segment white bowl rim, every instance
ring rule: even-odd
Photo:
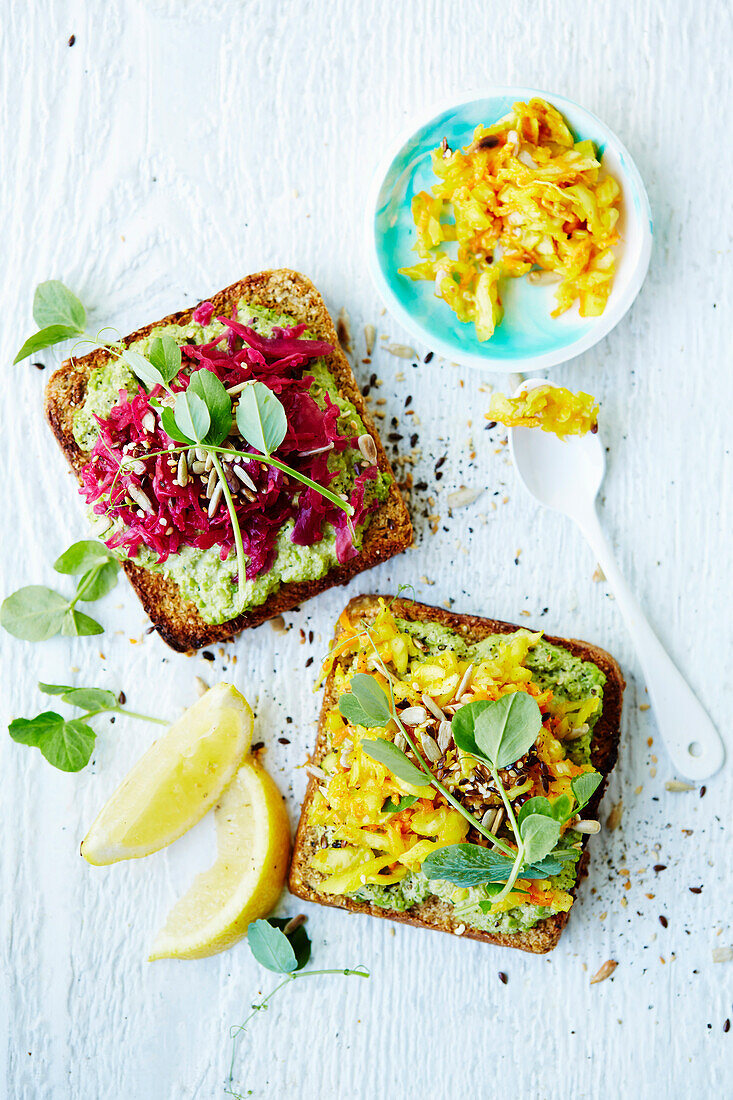
[[[457,102],[454,98],[437,101],[400,133],[377,164],[367,195],[365,227],[367,266],[373,281],[389,310],[411,335],[442,357],[460,365],[492,373],[506,373],[544,370],[571,360],[589,349],[605,337],[625,315],[638,294],[645,279],[651,258],[653,231],[652,213],[645,185],[634,160],[626,146],[602,119],[569,97],[526,86],[495,85],[470,94],[469,98]],[[636,266],[622,293],[612,308],[602,314],[584,335],[562,347],[544,353],[498,360],[467,351],[463,352],[456,346],[427,330],[415,321],[384,279],[377,254],[374,227],[374,213],[380,191],[392,162],[422,127],[441,114],[469,103],[502,95],[520,99],[542,97],[555,106],[566,105],[578,111],[598,126],[613,142],[625,159],[624,178],[635,186],[641,202],[639,255]]]

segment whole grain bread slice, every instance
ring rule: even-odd
[[[250,275],[220,291],[211,298],[216,314],[231,315],[233,306],[242,298],[253,305],[285,313],[297,323],[305,323],[316,338],[328,341],[334,349],[325,360],[341,394],[353,403],[376,445],[379,470],[392,475],[388,497],[372,515],[359,554],[349,562],[334,567],[321,579],[283,584],[266,602],[219,626],[205,622],[192,602],[183,598],[175,581],[126,561],[124,570],[158,633],[174,650],[189,651],[228,639],[243,629],[254,627],[290,609],[330,587],[347,583],[353,576],[396,555],[411,545],[413,536],[410,518],[373,420],[369,414],[349,364],[340,347],[334,324],[318,291],[305,276],[285,268]],[[73,435],[73,416],[83,403],[91,373],[109,362],[110,356],[99,349],[83,357],[66,360],[49,380],[45,396],[45,412],[52,431],[77,477],[90,456],[78,447]],[[185,324],[191,320],[194,306],[145,326],[125,338],[125,347],[145,337],[155,328],[168,324]]]
[[[307,811],[318,789],[318,782],[311,777],[304,799],[294,845],[289,876],[289,889],[297,896],[316,903],[450,933],[534,953],[547,953],[557,945],[570,913],[559,913],[543,920],[529,930],[513,934],[483,932],[468,928],[456,917],[451,904],[434,896],[402,913],[370,904],[319,892],[317,883],[323,876],[309,867],[310,859],[319,846],[319,837],[307,821]],[[623,694],[625,682],[618,664],[607,652],[587,642],[544,635],[546,642],[561,646],[582,660],[594,663],[606,676],[602,713],[594,728],[591,744],[592,765],[605,776],[584,812],[587,817],[595,817],[611,771],[617,760]],[[496,633],[510,633],[520,629],[518,625],[471,615],[459,614],[413,601],[398,598],[391,603],[395,616],[411,621],[437,622],[451,629],[470,644]],[[334,686],[337,660],[326,681],[316,743],[311,759],[318,766],[327,751],[326,717],[338,701]],[[345,611],[351,622],[370,621],[377,614],[380,596],[360,596],[350,601]],[[589,857],[585,850],[579,862],[576,884],[572,891],[574,897],[579,883],[586,873]],[[589,837],[583,835],[584,848]]]

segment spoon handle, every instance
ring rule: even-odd
[[[696,780],[708,778],[722,766],[725,756],[724,746],[718,731],[687,683],[670,658],[650,626],[642,610],[617,566],[612,549],[602,529],[594,507],[576,520],[591,546],[614,594],[637,650],[660,733],[676,769],[683,775]]]

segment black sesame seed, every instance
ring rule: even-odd
[[[280,744],[288,745],[291,743],[289,738],[284,737],[279,737],[278,740]]]
[[[310,667],[313,663],[314,660],[313,655],[306,660],[305,665],[306,668]]]
[[[404,407],[407,408],[411,405],[412,401],[412,395],[408,395],[405,400]]]
[[[205,660],[213,662],[215,660],[215,656],[212,652],[208,651],[203,651],[202,656]]]
[[[413,433],[410,437],[410,443],[411,447],[415,447],[418,441],[418,433]]]
[[[433,358],[434,354],[432,351],[428,352],[424,358],[424,363],[430,363]]]
[[[497,422],[495,421],[489,421],[485,426],[485,430],[490,430],[497,426]]]
[[[68,45],[69,47],[73,47],[75,43],[75,35],[73,34],[69,37],[68,41]]]
[[[504,972],[499,972],[498,975],[500,981],[505,985],[508,983],[508,977],[506,973]]]
[[[659,915],[659,921],[663,928],[667,928],[668,926],[668,919],[663,915]]]

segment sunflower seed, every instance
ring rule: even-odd
[[[253,492],[257,493],[257,486],[249,474],[239,465],[233,465],[232,470],[242,484]]]
[[[207,452],[205,462],[205,472],[210,471],[213,467],[214,462],[213,457],[210,453]]]
[[[486,828],[491,828],[496,812],[495,808],[491,807],[486,810],[481,819],[481,825]]]
[[[142,489],[140,489],[133,485],[128,486],[128,493],[132,500],[145,512],[152,514],[154,510],[151,502],[149,498]]]
[[[287,936],[303,925],[307,921],[307,916],[302,913],[292,917],[283,928],[283,933]]]
[[[609,831],[614,831],[621,823],[623,808],[623,801],[622,799],[613,805],[607,819],[606,826]]]
[[[364,329],[366,350],[367,356],[371,356],[374,345],[376,334],[375,325],[367,324]]]
[[[187,450],[186,455],[187,462],[189,465],[192,464],[195,459],[195,449],[196,448],[192,447]]]
[[[467,690],[472,678],[474,669],[474,665],[468,665],[470,666],[466,669],[455,693],[455,698],[460,699]]]
[[[445,718],[445,714],[441,709],[429,695],[423,694],[421,698],[424,705],[432,714],[435,717],[442,722]]]
[[[142,426],[147,433],[151,434],[155,429],[155,418],[154,413],[149,411],[142,417]]]
[[[614,960],[606,960],[590,980],[590,984],[595,984],[603,981],[612,975],[619,964]]]
[[[221,483],[219,482],[216,487],[210,500],[208,508],[208,517],[212,519],[217,510],[221,500],[223,489]]]
[[[145,464],[141,461],[136,461],[131,464],[130,470],[139,476],[145,473]]]
[[[311,764],[305,764],[305,770],[314,778],[319,779],[326,780],[327,777],[325,772],[321,768]]]
[[[403,710],[400,714],[400,719],[406,724],[414,726],[426,721],[428,716],[424,707],[418,706],[413,706]]]
[[[197,460],[203,462],[205,461],[207,456],[205,448],[198,446],[195,447],[195,452]]]
[[[440,722],[438,738],[438,744],[440,749],[445,752],[451,743],[452,735],[451,723],[446,719]]]
[[[205,470],[205,466],[204,462],[196,460],[192,463],[191,468],[192,472],[197,475],[203,474]]]
[[[228,388],[227,389],[227,393],[234,396],[240,394],[250,384],[249,380],[241,383]]]
[[[395,735],[394,739],[394,743],[397,748],[404,752],[408,747],[408,742],[400,730]]]
[[[425,731],[420,733],[420,740],[423,750],[430,761],[435,763],[442,758],[442,753],[433,737]]]
[[[499,808],[495,813],[494,819],[492,824],[490,830],[495,836],[500,826],[504,816],[504,812],[503,808]]]
[[[376,462],[377,456],[376,446],[371,435],[366,433],[358,437],[358,446],[361,453],[365,459],[371,463]]]
[[[417,357],[417,353],[413,347],[407,345],[397,344],[384,344],[384,350],[397,357],[405,359]]]
[[[574,830],[582,834],[594,835],[600,832],[601,826],[597,820],[576,820],[570,825]]]
[[[463,487],[447,495],[447,501],[448,507],[452,509],[458,509],[469,506],[477,500],[485,490],[481,488],[477,489]]]
[[[308,457],[332,450],[334,446],[333,442],[330,442],[323,446],[306,451],[300,452],[300,457]]]
[[[211,469],[207,482],[206,489],[206,497],[210,500],[213,496],[218,479],[218,475],[215,470]]]
[[[670,792],[683,792],[690,791],[695,789],[693,785],[677,780],[673,780],[665,782],[665,789]]]
[[[177,482],[181,488],[185,488],[188,483],[189,477],[188,467],[185,454],[181,453],[178,463],[177,470]]]
[[[584,723],[575,729],[570,731],[565,735],[564,740],[569,741],[576,740],[582,737],[588,732],[589,728],[588,724]]]

